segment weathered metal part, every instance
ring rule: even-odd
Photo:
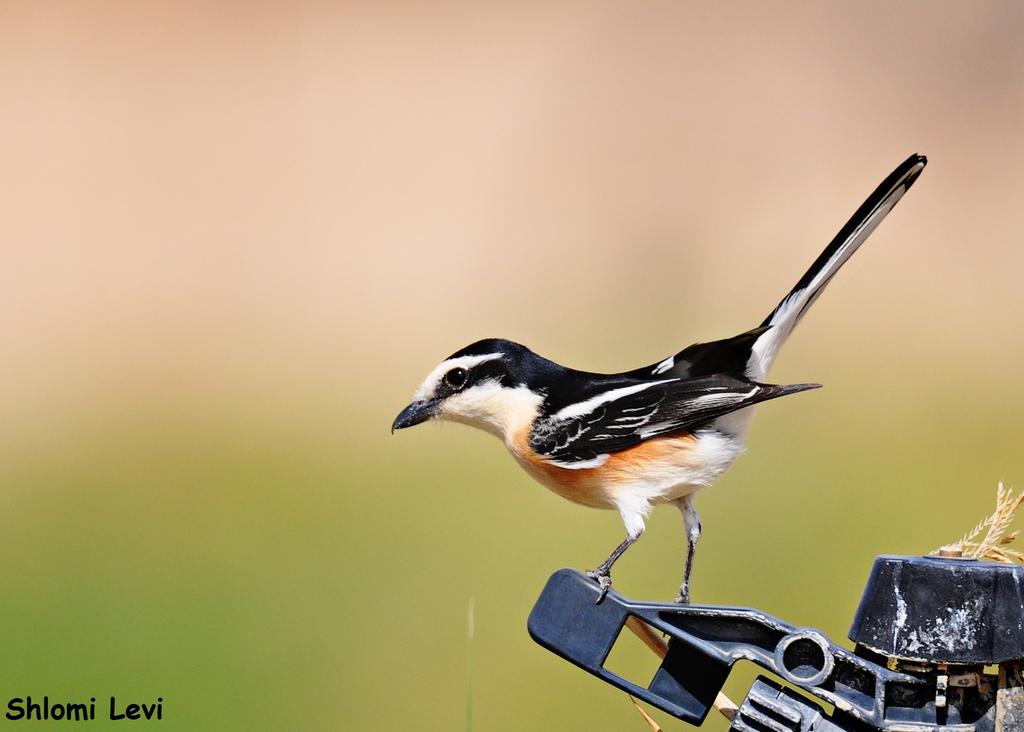
[[[1024,566],[957,558],[881,556],[876,559],[849,634],[850,639],[890,658],[952,664],[992,664],[1024,657]]]
[[[843,728],[835,724],[825,715],[820,707],[801,696],[759,675],[742,704],[729,730],[737,732],[812,732],[841,732]]]
[[[948,684],[950,687],[965,688],[978,686],[979,680],[979,676],[978,672],[967,672],[969,673],[950,674],[948,677]]]
[[[1024,666],[1021,661],[1002,663],[999,674],[999,687],[997,694],[995,720],[995,732],[1024,732]]]
[[[947,694],[949,683],[949,677],[944,668],[936,676],[935,706],[937,710],[947,707]]]

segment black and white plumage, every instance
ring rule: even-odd
[[[787,386],[765,385],[723,374],[698,377],[601,379],[592,381],[597,388],[593,396],[566,406],[553,413],[546,413],[534,422],[529,441],[531,449],[544,458],[563,468],[577,469],[601,466],[613,454],[629,449],[646,440],[693,430],[710,423],[716,418],[763,401],[817,387],[812,384]]]
[[[619,510],[628,537],[593,574],[606,588],[612,563],[643,533],[646,516],[655,504],[674,503],[683,513],[689,546],[679,601],[688,601],[692,559],[700,529],[692,495],[715,481],[742,452],[745,435],[755,404],[816,387],[815,383],[784,386],[762,383],[782,344],[831,279],[906,192],[926,166],[926,158],[914,154],[880,184],[760,326],[730,338],[693,345],[657,363],[619,374],[600,374],[569,369],[536,354],[520,344],[500,339],[481,340],[449,356],[428,376],[392,426],[397,430],[434,418],[464,422],[496,434],[528,473],[561,496],[586,505]]]

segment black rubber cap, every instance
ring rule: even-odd
[[[1024,657],[1024,566],[967,559],[905,556],[878,556],[875,561],[849,634],[850,639],[886,656],[936,663],[991,664]]]

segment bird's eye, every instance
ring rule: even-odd
[[[465,368],[457,367],[447,372],[444,378],[447,385],[453,389],[457,390],[462,388],[466,384],[468,374]]]

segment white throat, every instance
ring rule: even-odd
[[[543,397],[524,386],[511,388],[503,386],[496,381],[485,381],[450,397],[443,402],[439,416],[444,419],[464,423],[487,431],[509,444],[536,419]]]

